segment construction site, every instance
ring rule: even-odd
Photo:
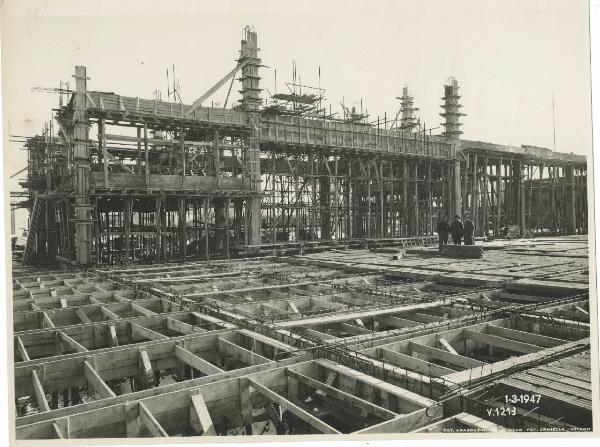
[[[324,89],[304,86],[294,77],[285,91],[268,95],[261,86],[261,63],[256,30],[246,26],[236,66],[194,102],[127,96],[105,84],[92,91],[94,73],[75,65],[71,87],[61,84],[52,122],[43,131],[22,141],[29,157],[21,190],[12,194],[12,207],[29,211],[27,238],[22,248],[13,243],[12,304],[15,427],[17,440],[57,439],[330,434],[391,434],[592,431],[590,325],[588,224],[586,156],[533,146],[510,146],[462,139],[461,93],[459,80],[451,78],[440,87],[440,132],[422,127],[409,85],[398,87],[399,113],[376,117],[351,106],[336,115],[324,102]],[[470,216],[475,226],[475,245],[438,245],[438,222],[456,216]],[[223,88],[227,96],[224,104],[208,106],[212,96]],[[239,101],[228,103],[232,91],[239,90]]]

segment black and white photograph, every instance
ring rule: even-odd
[[[226,1],[222,2],[6,0],[2,2],[2,93],[6,312],[8,441],[13,446],[64,445],[155,443],[270,442],[438,438],[446,439],[545,436],[588,437],[598,429],[598,339],[595,264],[590,11],[588,0],[426,1]]]

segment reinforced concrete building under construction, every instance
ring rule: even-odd
[[[591,430],[590,331],[588,285],[586,157],[529,146],[507,146],[462,139],[459,83],[452,77],[443,88],[440,135],[421,129],[409,89],[404,87],[398,116],[373,123],[360,111],[345,109],[343,118],[326,112],[320,95],[295,90],[262,98],[257,32],[246,27],[236,68],[190,105],[93,90],[85,66],[75,66],[75,89],[62,89],[54,123],[45,134],[27,138],[28,168],[18,206],[29,208],[28,242],[13,261],[14,389],[17,439],[263,434],[433,432],[447,430]],[[439,217],[471,214],[481,258],[463,259],[438,255],[436,229]],[[216,90],[228,84],[230,92],[239,73],[241,100],[234,107],[203,105]]]

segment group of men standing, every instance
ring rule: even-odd
[[[449,225],[444,215],[439,217],[437,231],[439,239],[439,248],[441,253],[443,245],[448,243],[449,235],[453,236],[452,237],[453,244],[460,245],[464,235],[464,245],[474,245],[474,224],[469,215],[465,215],[464,222],[461,222],[461,217],[457,214],[451,224]]]

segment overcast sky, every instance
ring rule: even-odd
[[[589,155],[591,148],[591,124],[588,8],[586,0],[419,1],[242,1],[196,2],[186,1],[142,2],[5,0],[2,21],[2,65],[5,136],[9,119],[12,135],[32,135],[39,132],[57,104],[57,95],[30,91],[33,86],[58,87],[60,80],[72,82],[75,65],[87,65],[89,89],[152,98],[155,89],[161,89],[166,100],[166,69],[174,63],[184,103],[191,103],[234,67],[245,24],[256,28],[263,63],[261,87],[274,91],[273,69],[277,67],[278,91],[292,75],[292,61],[296,61],[303,84],[316,85],[321,66],[321,87],[337,112],[343,97],[348,106],[362,102],[372,117],[396,114],[403,85],[408,84],[422,120],[428,128],[439,126],[443,85],[450,75],[458,80],[462,93],[464,138],[503,144],[553,146],[552,96],[555,102],[556,150]],[[13,144],[4,165],[11,174],[25,165],[25,154]],[[217,103],[225,100],[227,85],[212,97]]]

